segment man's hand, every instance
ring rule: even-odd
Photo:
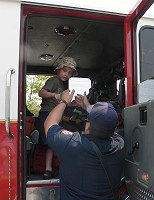
[[[63,113],[66,107],[65,103],[61,103],[57,105],[50,113],[47,117],[44,124],[45,130],[46,135],[49,129],[52,125],[58,125],[61,120]],[[75,91],[73,89],[70,94],[69,91],[69,90],[66,90],[62,93],[61,98],[64,100],[68,103],[70,103],[73,97]]]
[[[62,92],[61,98],[67,102],[68,103],[70,103],[72,101],[74,93],[75,93],[75,90],[73,90],[70,92],[69,92],[68,88],[67,90],[63,91],[63,94]]]
[[[90,104],[87,98],[86,93],[87,92],[84,92],[84,96],[78,94],[75,98],[76,103],[84,109],[86,110],[87,108]]]

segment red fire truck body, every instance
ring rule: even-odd
[[[56,61],[63,55],[71,55],[78,59],[79,67],[80,77],[87,77],[94,81],[93,77],[104,70],[106,74],[113,75],[108,80],[106,77],[101,86],[100,78],[98,81],[99,94],[107,94],[111,101],[118,102],[122,111],[122,117],[124,122],[123,133],[127,143],[126,147],[125,178],[129,197],[133,199],[154,199],[154,193],[153,172],[151,168],[154,167],[152,159],[149,155],[152,155],[152,142],[150,143],[152,139],[152,124],[148,120],[149,113],[153,111],[152,104],[153,106],[152,97],[147,97],[150,93],[142,100],[142,95],[147,93],[143,90],[144,86],[153,88],[152,81],[150,82],[150,86],[143,81],[148,80],[152,80],[152,71],[147,73],[150,67],[145,70],[142,63],[150,62],[152,66],[152,56],[144,59],[145,51],[144,46],[146,43],[139,42],[145,37],[146,31],[152,30],[154,23],[154,19],[147,17],[142,17],[152,4],[154,0],[140,0],[128,14],[119,13],[103,10],[103,8],[97,9],[90,4],[85,6],[83,3],[73,4],[73,1],[69,4],[64,1],[57,3],[50,1],[8,1],[0,0],[0,23],[1,27],[0,36],[1,45],[0,50],[1,55],[0,64],[1,101],[0,106],[0,158],[1,162],[0,169],[0,199],[6,200],[43,199],[59,199],[59,194],[60,180],[58,179],[47,181],[42,180],[41,178],[33,179],[28,165],[29,159],[28,154],[32,155],[32,148],[37,146],[26,133],[29,127],[26,121],[26,79],[27,75],[46,74],[53,74]],[[110,95],[110,88],[109,84],[117,74],[121,84],[119,90],[119,96],[114,99],[116,93],[115,82]],[[52,63],[37,61],[41,55],[52,56],[52,51],[47,49],[55,43],[53,59]],[[141,129],[148,126],[148,145],[147,161],[145,161],[146,155],[146,147],[143,141],[145,132]],[[53,35],[50,42],[48,34],[53,28],[55,33],[57,23],[63,31],[57,35]],[[76,26],[74,32],[79,35],[75,37],[71,31],[72,39],[67,39],[68,37],[65,28],[70,32],[73,25]],[[142,196],[139,197],[133,190],[133,185],[136,191],[142,191]],[[140,123],[133,124],[139,112]],[[101,67],[89,64],[95,61],[88,59],[97,58],[96,64]],[[45,26],[50,24],[48,31],[43,37]],[[82,52],[81,49],[87,45],[89,49]],[[148,56],[154,52],[150,47]],[[61,40],[60,34],[65,34]],[[148,162],[148,167],[142,163]],[[95,35],[98,30],[101,34]],[[152,46],[152,41],[147,44]],[[32,145],[28,150],[27,145]],[[59,44],[61,51],[57,48]],[[35,169],[37,164],[34,161]],[[144,33],[139,32],[144,29]],[[130,130],[130,126],[135,128]],[[107,87],[103,88],[106,83]],[[139,23],[140,17],[142,21]],[[56,43],[58,39],[60,43]],[[104,66],[101,61],[106,64]],[[132,130],[132,134],[128,133]],[[109,66],[109,71],[106,66]],[[152,118],[152,113],[149,117]],[[104,74],[101,78],[103,80]],[[113,35],[111,34],[113,29]],[[146,103],[150,101],[150,104]]]

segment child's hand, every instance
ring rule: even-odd
[[[82,107],[82,108],[86,110],[88,108],[86,107],[90,105],[90,104],[87,98],[86,93],[87,92],[84,92],[84,96],[78,94],[75,98],[76,103]]]
[[[57,99],[57,100],[61,98],[61,94],[59,94],[55,93],[54,97],[55,95],[55,99]]]
[[[67,102],[68,103],[70,103],[72,101],[75,91],[76,90],[72,90],[70,94],[69,90],[66,90],[62,93],[61,98]]]
[[[83,99],[84,97],[82,95],[78,94],[79,95],[75,96],[75,101],[77,105],[82,107],[83,108],[84,108]]]

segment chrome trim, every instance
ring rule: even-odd
[[[9,69],[6,76],[6,84],[5,99],[5,126],[7,135],[11,138],[12,138],[15,136],[11,133],[10,128],[10,98],[11,94],[10,96],[11,90],[11,76],[14,72],[15,74],[15,69]]]

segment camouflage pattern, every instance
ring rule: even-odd
[[[63,57],[59,62],[57,68],[56,66],[56,70],[61,69],[65,66],[66,67],[68,67],[74,69],[75,73],[74,72],[74,76],[78,75],[78,73],[76,69],[76,67],[77,65],[75,60],[71,57]]]

